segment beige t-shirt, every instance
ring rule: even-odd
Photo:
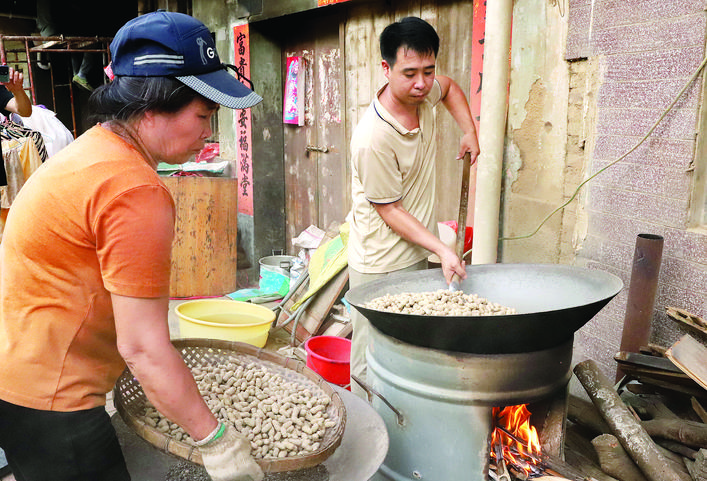
[[[435,119],[434,106],[440,101],[441,89],[439,83],[435,80],[432,90],[419,108],[419,128],[407,130],[383,107],[378,98],[386,86],[380,89],[354,131],[351,142],[352,164],[352,209],[349,215],[351,229],[348,247],[348,264],[361,273],[379,273],[390,272],[410,266],[426,258],[430,254],[427,250],[402,238],[391,229],[378,214],[372,203],[384,204],[401,201],[402,207],[436,235],[435,182]]]

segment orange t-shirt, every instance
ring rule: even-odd
[[[42,410],[71,411],[101,406],[125,366],[116,346],[116,333],[110,294],[146,298],[167,296],[169,292],[171,246],[174,233],[175,209],[172,197],[156,172],[139,152],[118,136],[97,125],[39,167],[22,188],[9,213],[2,240],[2,262],[0,270],[0,399],[15,404]]]

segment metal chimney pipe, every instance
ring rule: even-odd
[[[638,234],[636,243],[628,295],[620,351],[638,352],[641,346],[646,346],[650,338],[650,333],[663,249],[663,236],[651,234]],[[623,375],[621,369],[617,368],[617,382]]]

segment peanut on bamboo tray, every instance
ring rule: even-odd
[[[298,470],[319,465],[331,455],[341,443],[346,421],[346,411],[340,395],[320,376],[300,361],[284,357],[243,343],[208,339],[181,339],[173,341],[193,375],[206,402],[219,420],[230,423],[251,442],[252,454],[265,473],[273,473]],[[126,368],[114,387],[114,403],[123,420],[138,436],[159,449],[195,463],[203,464],[200,453],[189,436],[178,426],[162,416],[150,403],[137,380]]]

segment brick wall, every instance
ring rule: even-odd
[[[615,370],[614,355],[619,349],[636,237],[640,232],[664,236],[663,256],[652,326],[652,342],[668,347],[686,332],[665,315],[665,305],[680,307],[707,318],[707,231],[689,230],[689,206],[694,174],[688,170],[695,156],[697,122],[701,106],[701,81],[697,80],[648,139],[634,152],[590,182],[586,207],[588,219],[587,235],[578,254],[580,264],[614,273],[623,279],[626,288],[608,306],[576,334],[575,363],[587,358],[595,359],[611,377]],[[704,57],[707,19],[704,0],[570,0],[566,60],[590,59],[600,65],[602,79],[596,93],[596,123],[588,156],[591,172],[596,172],[628,151],[644,136],[698,67]]]

